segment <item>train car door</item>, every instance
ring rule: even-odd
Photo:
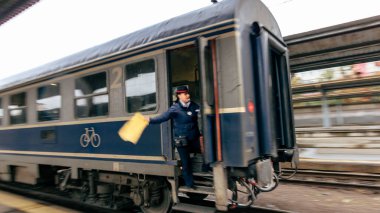
[[[211,48],[210,41],[203,37],[197,39],[200,80],[201,98],[201,102],[202,120],[202,131],[203,133],[205,150],[204,155],[205,163],[208,164],[215,162],[217,159],[221,161],[221,149],[219,154],[218,151],[218,147],[215,143],[216,127],[216,122],[215,107],[215,100],[214,81],[212,53]]]
[[[201,103],[203,130],[205,149],[204,158],[206,163],[210,164],[213,169],[213,187],[216,195],[215,204],[217,209],[220,210],[227,211],[228,196],[227,195],[227,171],[223,163],[220,119],[219,112],[219,90],[217,68],[217,56],[216,39],[208,40],[203,37],[197,39],[198,47],[200,77],[201,99]]]

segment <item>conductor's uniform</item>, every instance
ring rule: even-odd
[[[195,102],[189,101],[188,103],[184,103],[180,101],[178,101],[170,107],[166,112],[156,117],[150,119],[150,124],[156,124],[164,122],[172,118],[174,126],[174,133],[175,145],[177,149],[181,159],[182,165],[182,173],[186,186],[193,188],[194,186],[190,155],[191,152],[200,152],[200,145],[199,141],[200,133],[198,125],[198,115],[200,107]]]

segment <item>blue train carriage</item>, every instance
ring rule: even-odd
[[[275,20],[263,3],[255,0],[224,0],[219,3],[182,15],[42,66],[1,81],[0,86],[0,181],[17,182],[59,187],[81,201],[105,207],[120,208],[132,204],[140,206],[143,212],[168,212],[178,201],[178,191],[186,192],[191,199],[201,199],[210,194],[216,195],[216,208],[225,211],[230,204],[236,205],[241,199],[238,189],[248,191],[247,205],[251,205],[258,193],[273,190],[278,180],[277,175],[280,171],[279,163],[297,159],[295,145],[287,51]],[[170,122],[148,126],[137,145],[123,142],[117,134],[118,129],[137,111],[149,116],[155,116],[167,110],[172,103],[173,88],[180,85],[186,85],[190,88],[192,100],[201,105],[202,132],[204,136],[205,152],[203,156],[194,155],[193,166],[198,189],[187,191],[180,187],[180,164],[172,145],[172,131]],[[205,164],[209,166],[210,171],[198,171]]]

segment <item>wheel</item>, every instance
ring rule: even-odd
[[[88,138],[86,134],[82,134],[80,138],[80,142],[81,146],[85,148],[86,147],[88,146],[89,142]]]
[[[99,147],[101,143],[101,139],[99,135],[98,134],[94,134],[93,139],[91,142],[94,148],[95,147]]]
[[[141,206],[141,208],[142,212],[147,213],[162,213],[171,212],[172,206],[172,202],[171,191],[169,188],[167,183],[166,182],[165,187],[161,188],[160,203],[156,205],[148,207]]]

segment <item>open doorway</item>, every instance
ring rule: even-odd
[[[171,89],[169,92],[171,93],[171,102],[174,102],[176,99],[174,93],[175,87],[185,85],[188,87],[191,98],[191,100],[198,104],[202,103],[201,102],[200,91],[199,79],[198,62],[198,48],[194,45],[190,45],[192,46],[187,46],[168,51],[168,59],[170,78],[169,85]]]
[[[192,46],[187,46],[168,51],[168,64],[170,80],[169,81],[170,95],[171,103],[174,103],[177,99],[175,95],[175,88],[179,86],[187,86],[188,88],[191,100],[201,106],[200,74],[199,72],[198,57],[198,47],[194,45],[190,45]],[[192,162],[191,168],[193,172],[201,172],[203,169],[203,156],[200,149],[192,153],[190,157]],[[201,129],[202,125],[201,119],[198,119],[198,125]],[[175,153],[176,159],[179,159],[178,153]],[[200,144],[197,146],[203,146]]]

